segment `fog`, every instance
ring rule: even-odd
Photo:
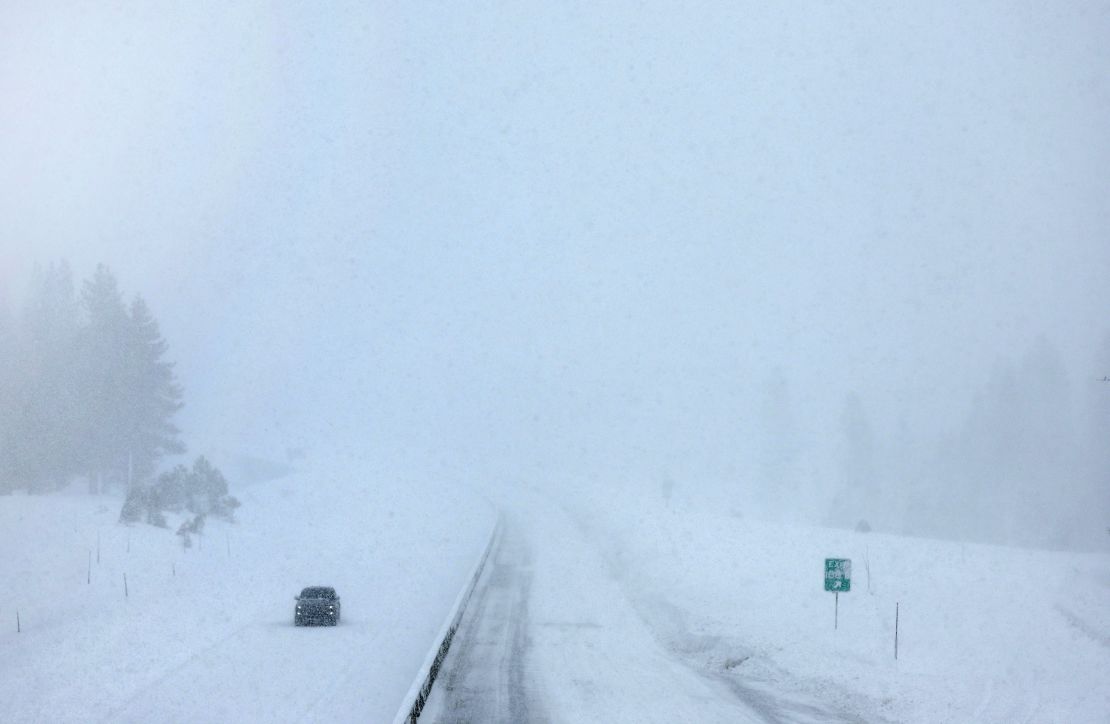
[[[445,482],[580,483],[754,511],[757,515],[923,534],[1053,545],[1106,546],[1110,505],[1110,345],[1110,45],[1110,14],[1104,4],[885,7],[855,3],[733,3],[411,4],[127,3],[121,5],[8,2],[0,12],[0,279],[4,306],[16,311],[35,266],[67,258],[80,278],[107,263],[128,294],[142,293],[159,320],[186,395],[178,421],[190,446],[282,459],[288,449],[336,443],[364,450],[379,471],[415,471]]]

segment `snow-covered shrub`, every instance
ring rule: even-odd
[[[203,530],[205,522],[205,515],[199,514],[190,519],[188,519],[181,524],[176,534],[182,538],[183,546],[189,549],[192,545],[191,536],[195,534],[199,535]]]

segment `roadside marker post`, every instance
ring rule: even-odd
[[[838,629],[838,600],[840,592],[849,592],[851,588],[851,559],[825,558],[825,590],[834,592],[834,630]]]
[[[895,625],[894,648],[894,657],[897,661],[898,657],[898,636],[899,616],[899,612],[900,602],[896,602],[896,616]]]

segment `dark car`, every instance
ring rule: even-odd
[[[295,626],[315,625],[319,624],[335,626],[339,623],[341,613],[340,600],[333,587],[314,586],[304,588],[296,600],[294,619]]]

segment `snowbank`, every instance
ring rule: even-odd
[[[625,499],[619,508],[579,502],[569,507],[603,552],[614,575],[661,641],[702,673],[727,681],[738,691],[757,698],[761,691],[816,697],[863,721],[935,722],[1104,722],[1110,720],[1110,555],[1053,552],[764,523],[728,514],[691,510],[676,512],[663,505]],[[823,590],[823,558],[844,557],[853,560],[852,591],[839,596],[839,626],[834,630],[834,595]],[[898,661],[894,657],[895,603],[900,608]]]
[[[86,496],[0,497],[0,579],[7,583],[0,592],[0,645],[6,653],[0,665],[0,721],[286,721],[295,719],[385,721],[393,716],[486,540],[496,514],[469,491],[369,475],[356,464],[338,463],[303,466],[302,472],[233,492],[244,501],[236,525],[209,521],[203,538],[186,551],[171,530],[116,524],[120,501]],[[343,600],[343,621],[337,628],[293,628],[293,597],[304,585],[335,585]],[[16,632],[16,609],[22,631]]]

